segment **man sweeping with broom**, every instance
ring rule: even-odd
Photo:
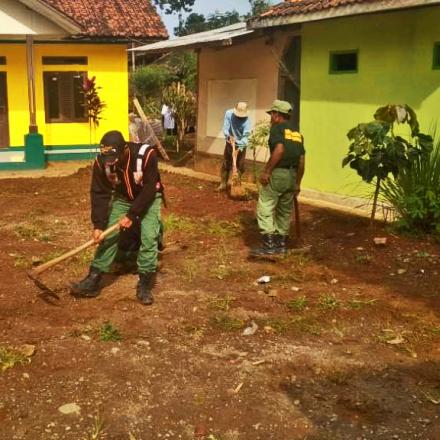
[[[231,170],[233,170],[233,179],[235,179],[233,183],[237,187],[241,187],[241,179],[245,169],[246,150],[248,143],[248,138],[250,134],[251,127],[248,115],[248,105],[244,102],[239,102],[234,108],[226,111],[224,119],[223,131],[226,141],[222,166],[221,171],[221,182],[217,190],[219,193],[227,190],[228,183]]]

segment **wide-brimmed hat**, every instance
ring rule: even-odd
[[[272,103],[272,107],[267,112],[269,115],[273,112],[275,112],[283,114],[288,115],[292,112],[293,108],[291,104],[289,102],[280,100],[276,100]]]
[[[248,117],[248,112],[249,112],[248,108],[248,104],[245,102],[238,102],[234,108],[233,113],[234,111],[235,116],[242,118]]]

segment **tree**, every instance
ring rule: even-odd
[[[227,11],[223,13],[220,13],[217,11],[209,15],[207,20],[208,24],[208,30],[216,29],[234,24],[240,22],[241,20],[240,14],[235,10]]]
[[[195,0],[154,0],[154,3],[159,6],[161,10],[165,11],[165,14],[170,15],[176,13],[178,14],[179,22],[179,30],[183,25],[183,11],[188,13],[192,11],[192,7],[194,6]]]
[[[251,11],[249,15],[245,18],[249,18],[260,15],[270,8],[271,4],[270,0],[249,0],[250,5],[251,7]]]
[[[414,110],[407,105],[388,105],[378,109],[375,114],[373,122],[359,124],[348,132],[347,136],[350,141],[349,152],[342,162],[342,166],[350,165],[366,183],[371,183],[375,178],[375,190],[371,218],[372,223],[375,218],[378,199],[382,181],[388,178],[390,174],[396,179],[402,171],[410,168],[418,157],[429,155],[433,147],[433,140],[431,136],[420,133],[419,124]],[[407,124],[411,130],[407,139],[395,134],[395,124]]]
[[[241,21],[241,18],[239,14],[236,10],[221,13],[217,11],[207,16],[207,18],[202,14],[193,13],[188,16],[184,22],[174,29],[174,33],[178,36],[183,36],[215,29],[231,25]]]
[[[207,22],[205,16],[202,14],[195,13],[191,13],[186,19],[184,23],[181,26],[174,28],[175,35],[179,37],[191,34],[202,32],[207,30]]]

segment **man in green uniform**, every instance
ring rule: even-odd
[[[262,235],[262,247],[251,251],[252,256],[262,256],[286,253],[294,198],[299,194],[301,182],[305,167],[305,153],[303,137],[289,122],[292,111],[292,107],[288,102],[276,100],[268,112],[271,117],[271,127],[269,139],[270,158],[260,178],[261,185],[257,209],[257,218],[260,231]]]
[[[93,166],[91,189],[91,214],[93,226],[93,239],[99,244],[87,276],[82,280],[72,285],[72,293],[78,296],[92,298],[100,294],[102,274],[109,271],[118,251],[119,232],[114,232],[102,241],[101,236],[104,229],[118,223],[121,230],[140,229],[140,231],[133,230],[133,234],[140,233],[137,260],[139,280],[136,290],[139,301],[145,305],[151,305],[153,301],[152,289],[154,284],[158,260],[158,254],[161,238],[161,225],[160,214],[163,196],[163,189],[158,168],[158,157],[154,147],[147,144],[138,144],[125,141],[122,134],[117,131],[110,131],[103,136],[100,147],[100,152]]]

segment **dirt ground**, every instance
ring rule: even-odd
[[[69,295],[68,284],[86,273],[92,252],[87,252],[44,273],[40,278],[58,294],[59,300],[44,294],[26,277],[26,268],[50,259],[90,238],[88,189],[91,172],[86,168],[69,177],[1,180],[0,221],[0,350],[10,350],[26,344],[36,353],[0,373],[0,438],[7,440],[91,439],[138,440],[160,439],[237,440],[440,439],[440,245],[425,239],[397,236],[382,226],[371,232],[367,220],[302,205],[304,241],[313,247],[308,255],[291,254],[277,262],[250,261],[247,257],[249,247],[258,243],[258,235],[254,217],[255,201],[235,202],[213,192],[214,184],[172,175],[164,175],[169,207],[164,212],[167,242],[188,246],[185,250],[163,256],[153,308],[144,308],[135,299],[136,274],[108,275],[100,298],[82,301]],[[389,238],[386,247],[376,247],[372,240],[379,235]],[[272,276],[269,285],[255,284],[262,275]],[[258,329],[251,335],[242,335],[246,328]]]

